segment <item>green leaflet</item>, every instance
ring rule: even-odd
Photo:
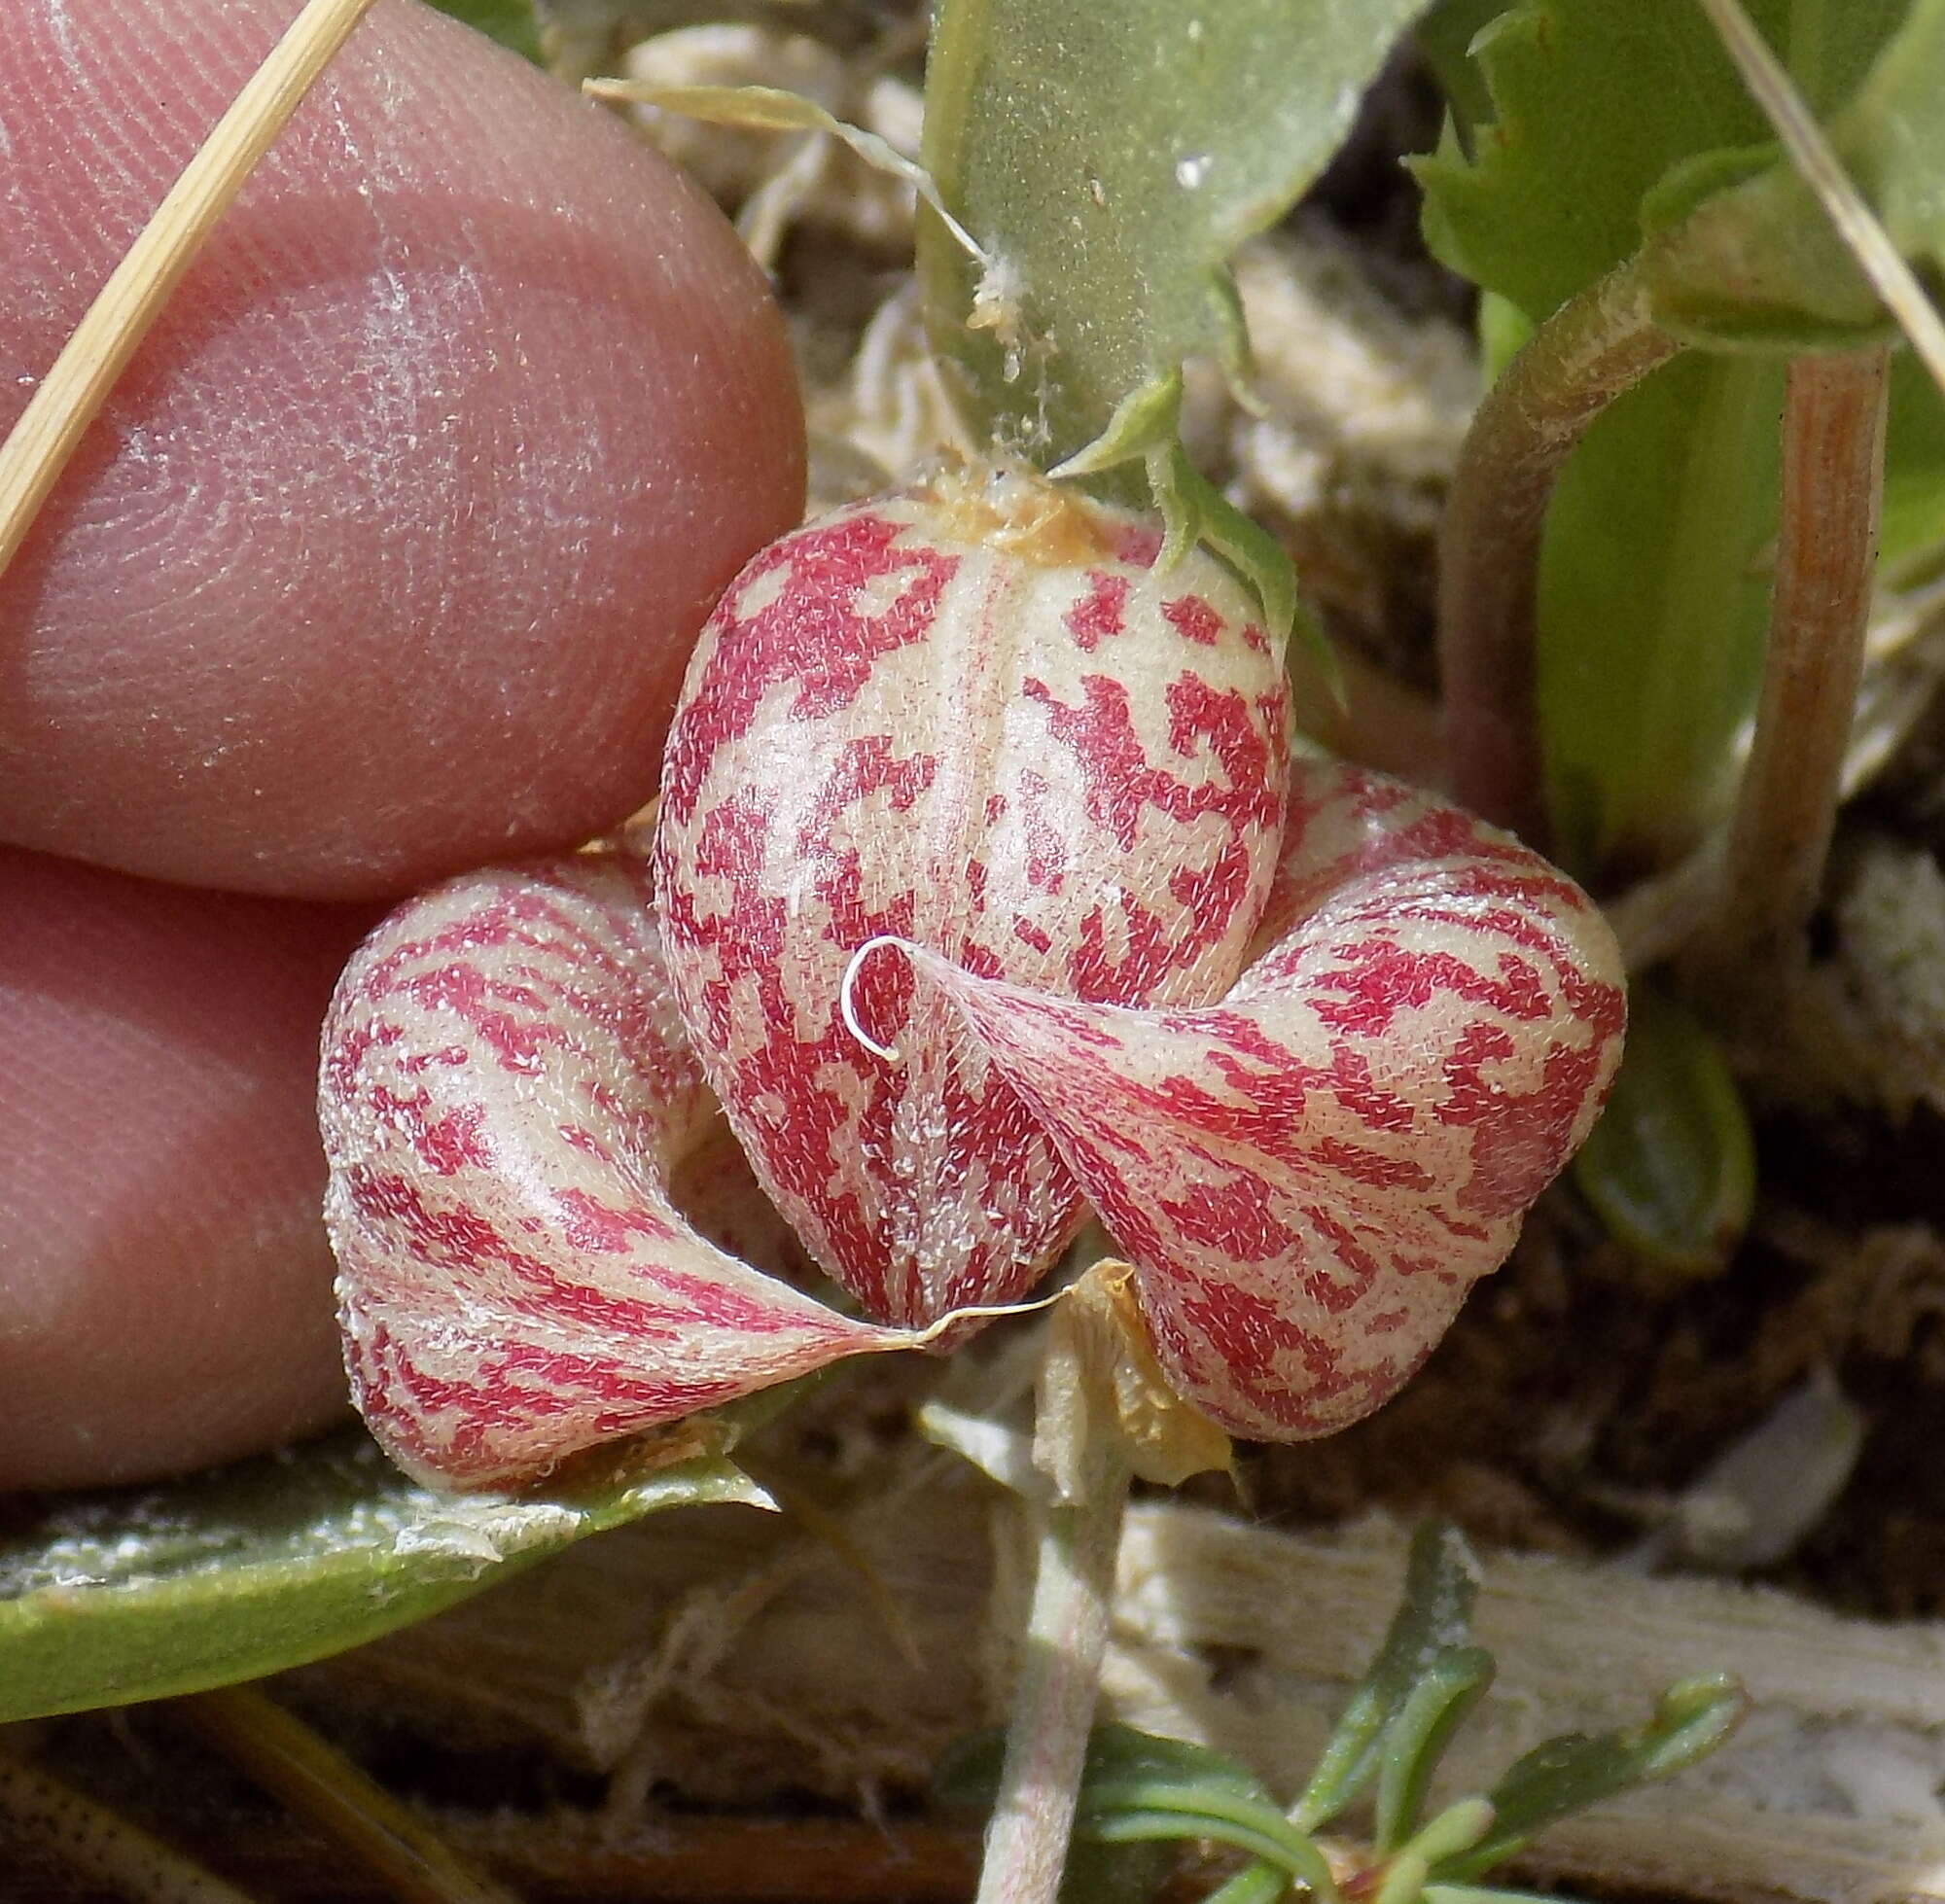
[[[1415,167],[1427,193],[1427,236],[1446,263],[1538,318],[1641,246],[1643,201],[1673,168],[1707,153],[1766,145],[1773,133],[1694,0],[1644,7],[1638,0],[1523,0],[1487,23],[1472,43],[1472,58],[1491,99],[1492,122],[1475,127],[1469,158],[1454,133]],[[1814,107],[1824,113],[1854,93],[1907,10],[1908,0],[1752,0],[1749,10],[1758,28],[1789,60],[1798,84]],[[1462,26],[1478,17],[1478,0],[1447,0],[1432,24],[1456,10]],[[1434,42],[1445,52],[1457,28]]]
[[[1612,1234],[1641,1256],[1679,1277],[1708,1276],[1720,1270],[1750,1221],[1756,1161],[1747,1113],[1722,1049],[1693,1013],[1651,987],[1638,987],[1631,1002],[1627,1049],[1607,1109],[1572,1166],[1575,1182]]]
[[[1243,240],[1273,223],[1316,177],[1350,127],[1361,93],[1423,0],[1106,0],[1083,8],[1058,0],[946,0],[936,18],[923,158],[942,194],[992,260],[981,315],[992,323],[968,331],[982,268],[931,229],[921,246],[938,348],[963,372],[975,417],[1044,467],[1072,455],[1103,433],[1125,396],[1195,354],[1237,360],[1240,339],[1225,262]]]
[[[1716,1750],[1740,1721],[1750,1703],[1738,1682],[1724,1675],[1707,1675],[1674,1685],[1661,1696],[1652,1718],[1632,1731],[1562,1737],[1546,1742],[1517,1761],[1486,1795],[1494,1813],[1493,1829],[1482,1844],[1433,1864],[1432,1878],[1463,1883],[1476,1878],[1520,1849],[1544,1827],[1636,1786],[1667,1778]]]
[[[945,201],[982,251],[971,257],[933,215],[920,217],[919,264],[934,343],[974,430],[993,444],[1047,470],[1097,442],[1136,393],[1166,384],[1187,356],[1214,355],[1240,376],[1247,350],[1226,261],[1242,241],[1275,222],[1323,168],[1350,126],[1362,92],[1424,0],[943,0],[935,18],[922,158]],[[1103,487],[1125,500],[1144,500],[1142,476],[1131,464]]]
[[[478,29],[503,46],[538,64],[543,56],[532,0],[430,0],[437,9]]]
[[[1470,1644],[1470,1617],[1478,1582],[1478,1565],[1460,1533],[1443,1523],[1425,1523],[1414,1535],[1402,1602],[1365,1675],[1345,1708],[1291,1816],[1305,1828],[1316,1829],[1329,1822],[1354,1802],[1375,1776],[1386,1785],[1422,1789],[1420,1765],[1437,1758],[1432,1736],[1449,1704],[1441,1697],[1420,1698],[1423,1686],[1479,1688],[1490,1675],[1492,1661]],[[1380,1805],[1392,1821],[1409,1826],[1395,1799]]]
[[[0,1526],[0,1721],[168,1696],[263,1675],[333,1653],[426,1616],[583,1537],[666,1506],[726,1501],[766,1505],[766,1496],[718,1452],[646,1471],[639,1445],[586,1473],[576,1489],[519,1495],[442,1496],[417,1486],[390,1465],[361,1429],[347,1428],[316,1442],[160,1487],[96,1491],[27,1505]],[[712,1440],[725,1450],[737,1433],[725,1415]]]
[[[1945,88],[1945,0],[1915,0],[1903,24],[1892,36],[1834,128],[1837,143],[1899,250],[1908,258],[1945,266],[1945,118],[1938,106]]]

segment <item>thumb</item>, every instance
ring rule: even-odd
[[[709,604],[749,552],[792,522],[801,500],[801,423],[782,329],[760,276],[713,207],[613,119],[471,31],[408,0],[379,0],[222,222],[130,367],[0,586],[0,837],[166,879],[313,898],[391,894],[465,864],[585,838],[646,799],[690,641]],[[297,0],[9,0],[0,115],[8,144],[0,224],[0,431],[5,429],[155,202],[295,13]]]

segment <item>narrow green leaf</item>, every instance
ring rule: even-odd
[[[1091,1732],[1081,1779],[1075,1823],[1076,1840],[1113,1847],[1206,1837],[1249,1851],[1307,1885],[1321,1898],[1336,1897],[1326,1859],[1308,1837],[1286,1820],[1259,1781],[1245,1767],[1194,1744],[1149,1735],[1115,1724],[1104,1724]],[[1006,1735],[996,1731],[974,1736],[954,1747],[935,1773],[933,1790],[942,1804],[970,1810],[989,1810],[998,1792]]]
[[[1238,356],[1238,322],[1225,264],[1240,242],[1275,222],[1318,174],[1350,128],[1361,94],[1424,0],[1291,5],[1289,0],[1112,0],[1080,7],[1031,0],[945,0],[936,15],[922,157],[945,199],[994,263],[985,274],[924,220],[920,260],[936,348],[958,370],[971,416],[992,440],[1050,468],[1102,436],[1126,396],[1194,355]]]
[[[1077,1832],[1084,1830],[1099,1842],[1111,1845],[1200,1839],[1225,1844],[1284,1870],[1288,1876],[1309,1883],[1314,1874],[1327,1885],[1329,1868],[1321,1851],[1315,1853],[1314,1864],[1292,1853],[1286,1840],[1292,1836],[1273,1807],[1264,1812],[1259,1820],[1246,1820],[1186,1808],[1160,1808],[1144,1811],[1126,1809],[1077,1821]]]
[[[1395,1851],[1413,1836],[1437,1762],[1457,1726],[1490,1683],[1494,1673],[1494,1658],[1481,1647],[1447,1647],[1440,1650],[1429,1663],[1385,1730],[1380,1758],[1376,1805],[1375,1843],[1379,1851]]]
[[[1468,1644],[1471,1608],[1478,1583],[1478,1567],[1459,1531],[1442,1523],[1426,1523],[1413,1536],[1403,1600],[1367,1673],[1347,1705],[1291,1816],[1305,1830],[1315,1830],[1341,1813],[1379,1771],[1394,1728],[1428,1674],[1444,1674],[1456,1656],[1472,1654]]]
[[[1256,1862],[1244,1868],[1208,1895],[1203,1904],[1279,1904],[1287,1895],[1291,1886],[1288,1874],[1275,1866]]]
[[[1929,569],[1945,545],[1945,398],[1916,357],[1906,353],[1894,357],[1892,365],[1879,558],[1889,579],[1899,581],[1908,569]]]
[[[0,1721],[168,1696],[260,1675],[341,1650],[445,1607],[582,1537],[666,1506],[727,1501],[765,1505],[763,1493],[719,1454],[650,1469],[642,1443],[587,1466],[575,1486],[518,1496],[436,1494],[404,1478],[358,1428],[310,1443],[163,1487],[60,1496],[10,1518],[0,1535]],[[737,1430],[725,1410],[720,1446],[732,1444]]]
[[[1708,1276],[1720,1270],[1747,1226],[1752,1207],[1755,1177],[1753,1142],[1746,1110],[1720,1045],[1693,1013],[1653,987],[1638,987],[1633,995],[1626,1051],[1608,1107],[1574,1164],[1574,1181],[1614,1237],[1651,1263],[1679,1277]]]
[[[509,49],[535,63],[544,62],[533,0],[432,0],[432,4],[439,10],[473,26]]]
[[[1249,1768],[1198,1745],[1141,1732],[1119,1724],[1108,1723],[1093,1727],[1082,1768],[1082,1805],[1094,1805],[1097,1791],[1167,1788],[1187,1801],[1271,1803],[1267,1790]],[[938,1764],[931,1783],[941,1804],[964,1809],[989,1809],[998,1792],[1006,1741],[1003,1730],[990,1730],[958,1742]]]
[[[1664,1693],[1651,1719],[1637,1730],[1597,1735],[1568,1735],[1546,1742],[1514,1763],[1487,1795],[1496,1815],[1493,1831],[1477,1848],[1433,1865],[1431,1875],[1435,1882],[1467,1883],[1513,1853],[1545,1826],[1639,1785],[1664,1779],[1699,1761],[1723,1744],[1747,1709],[1747,1698],[1738,1682],[1723,1675],[1684,1681]]]
[[[1538,580],[1538,704],[1558,842],[1565,863],[1585,877],[1605,867],[1625,875],[1668,864],[1725,815],[1734,791],[1733,738],[1751,713],[1759,686],[1770,591],[1768,553],[1776,534],[1783,370],[1768,363],[1691,355],[1669,364],[1603,412],[1566,467],[1548,513]]]

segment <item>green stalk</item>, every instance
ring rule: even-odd
[[[1568,300],[1533,334],[1482,403],[1462,449],[1440,535],[1440,649],[1448,771],[1457,798],[1543,850],[1547,836],[1542,759],[1536,710],[1535,610],[1538,565],[1546,506],[1567,457],[1604,408],[1682,347],[1653,322],[1639,259],[1629,261]]]

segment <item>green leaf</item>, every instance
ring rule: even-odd
[[[1606,866],[1626,874],[1668,863],[1726,813],[1734,789],[1733,739],[1752,710],[1759,685],[1770,596],[1769,553],[1777,527],[1783,370],[1765,362],[1694,355],[1670,363],[1603,412],[1567,465],[1548,513],[1538,586],[1538,702],[1559,848],[1566,864],[1587,877]]]
[[[1653,987],[1638,987],[1633,995],[1625,1055],[1607,1108],[1573,1166],[1575,1182],[1614,1236],[1647,1261],[1680,1277],[1699,1277],[1718,1273],[1750,1221],[1755,1183],[1753,1141],[1746,1110],[1722,1048],[1694,1014]]]
[[[1945,543],[1945,397],[1919,360],[1907,351],[1892,359],[1885,475],[1879,557],[1886,572],[1894,579],[1908,568],[1926,566]]]
[[[1492,102],[1493,121],[1476,128],[1469,158],[1455,133],[1416,167],[1427,193],[1426,233],[1440,257],[1479,284],[1505,295],[1536,320],[1635,251],[1643,240],[1643,202],[1675,166],[1719,149],[1766,145],[1772,133],[1701,9],[1689,0],[1644,7],[1639,0],[1528,0],[1489,22],[1475,43],[1475,60]],[[1789,59],[1798,84],[1820,112],[1850,96],[1907,10],[1908,0],[1750,0],[1757,28]]]
[[[163,1487],[71,1494],[25,1507],[0,1530],[0,1721],[168,1696],[260,1675],[339,1651],[445,1607],[580,1538],[666,1506],[725,1501],[765,1504],[763,1493],[722,1456],[737,1435],[769,1410],[726,1413],[678,1444],[690,1458],[653,1468],[653,1443],[627,1444],[580,1469],[575,1485],[518,1495],[440,1496],[405,1478],[358,1428]]]
[[[1546,1826],[1639,1785],[1664,1779],[1699,1761],[1723,1744],[1748,1708],[1740,1683],[1725,1675],[1709,1675],[1680,1683],[1663,1694],[1652,1719],[1637,1730],[1597,1735],[1568,1735],[1549,1740],[1517,1761],[1487,1794],[1496,1818],[1491,1834],[1473,1850],[1434,1863],[1431,1875],[1435,1882],[1466,1883],[1511,1855]]]
[[[1385,1730],[1380,1757],[1374,1840],[1380,1851],[1394,1851],[1413,1836],[1438,1760],[1459,1723],[1490,1683],[1495,1670],[1493,1657],[1482,1648],[1446,1646],[1432,1656]]]
[[[1493,117],[1492,98],[1478,64],[1471,56],[1473,43],[1498,16],[1507,12],[1518,0],[1436,0],[1417,26],[1414,38],[1449,105],[1462,149],[1469,152],[1477,125]]]
[[[1198,1745],[1145,1733],[1109,1722],[1092,1728],[1083,1766],[1080,1799],[1084,1808],[1101,1809],[1101,1792],[1149,1791],[1165,1787],[1186,1801],[1271,1803],[1267,1790],[1249,1768]],[[1006,1742],[1006,1732],[992,1729],[961,1741],[943,1757],[932,1780],[933,1792],[943,1805],[972,1810],[989,1810],[998,1794]]]
[[[1101,437],[1127,396],[1199,353],[1241,363],[1241,325],[1225,263],[1239,244],[1279,218],[1322,169],[1351,126],[1361,93],[1424,0],[1205,0],[1197,6],[1179,0],[944,0],[935,18],[922,157],[943,196],[988,256],[984,272],[928,218],[921,221],[920,263],[936,349],[957,370],[970,416],[990,440],[1047,469]]]
[[[1653,266],[1651,281],[1656,317],[1674,331],[1719,348],[1798,333],[1803,347],[1840,346],[1890,325],[1875,292],[1793,162],[1779,159],[1759,174],[1697,205]],[[1873,207],[1893,246],[1908,262],[1945,265],[1945,143],[1936,109],[1941,72],[1945,72],[1945,0],[1921,0],[1879,20],[1864,7],[1854,15],[1826,0],[1806,17],[1820,27],[1842,21],[1839,37],[1850,52],[1868,51],[1875,57],[1855,83],[1818,92],[1806,83],[1791,40],[1764,33],[1825,123],[1830,147]]]
[[[1429,1679],[1464,1681],[1468,1674],[1490,1673],[1490,1660],[1468,1645],[1471,1608],[1478,1585],[1478,1567],[1459,1531],[1442,1523],[1427,1523],[1414,1534],[1402,1602],[1369,1669],[1350,1699],[1291,1816],[1301,1827],[1313,1831],[1341,1813],[1379,1771],[1395,1746],[1406,1754],[1432,1742],[1431,1734],[1411,1723],[1400,1729],[1421,1684]],[[1392,1778],[1407,1783],[1415,1777],[1407,1761]]]
[[[1113,1847],[1181,1839],[1212,1839],[1249,1851],[1309,1886],[1320,1899],[1336,1899],[1327,1862],[1308,1836],[1291,1824],[1248,1768],[1198,1745],[1106,1723],[1090,1732],[1075,1821],[1075,1838]],[[963,1742],[948,1754],[934,1777],[934,1791],[942,1804],[989,1811],[999,1789],[1006,1741],[1003,1733],[989,1731]]]
[[[1832,128],[1834,140],[1901,254],[1945,267],[1945,117],[1939,110],[1941,76],[1945,76],[1945,0],[1916,0]]]
[[[1768,610],[1767,552],[1775,537],[1781,370],[1763,364],[1686,361],[1666,367],[1601,416],[1570,462],[1549,511],[1538,586],[1538,696],[1556,834],[1569,864],[1585,875],[1649,869],[1687,850],[1725,810],[1732,789],[1730,744],[1754,704]],[[1642,246],[1644,229],[1692,206],[1695,194],[1749,172],[1750,148],[1767,147],[1770,130],[1699,6],[1640,7],[1635,0],[1527,0],[1488,23],[1474,45],[1494,114],[1463,152],[1456,131],[1418,168],[1427,190],[1426,231],[1445,259],[1535,321]],[[1903,10],[1902,0],[1819,6],[1799,0],[1757,0],[1758,25],[1786,41],[1794,27],[1799,76],[1815,101],[1852,92]],[[1848,287],[1856,276],[1841,258],[1834,265]]]
[[[432,0],[432,4],[439,10],[481,31],[506,48],[538,64],[544,60],[532,0]]]

